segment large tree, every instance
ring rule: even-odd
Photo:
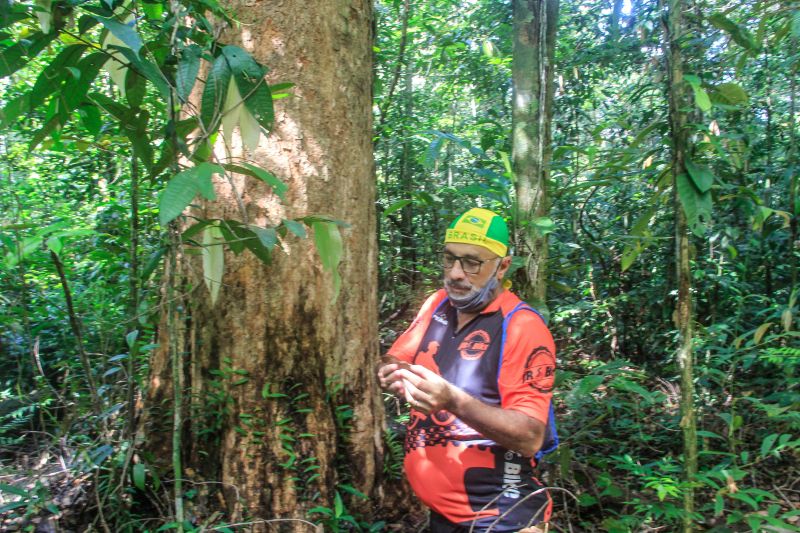
[[[376,470],[376,452],[380,439],[380,404],[371,369],[377,353],[375,201],[371,133],[372,4],[368,0],[306,3],[296,0],[278,3],[228,2],[238,26],[225,29],[223,40],[242,47],[270,69],[268,83],[294,83],[287,98],[276,101],[274,129],[252,151],[235,135],[226,147],[219,140],[215,149],[217,162],[253,162],[289,185],[283,202],[261,181],[237,174],[216,182],[217,200],[192,208],[191,214],[204,219],[230,219],[268,228],[285,221],[320,214],[348,224],[341,231],[343,246],[337,276],[322,267],[321,256],[335,265],[336,231],[331,224],[312,224],[313,230],[331,233],[316,242],[332,244],[332,252],[288,232],[274,249],[269,266],[248,252],[236,255],[226,251],[224,272],[215,303],[202,278],[210,274],[201,257],[176,249],[168,271],[158,350],[152,356],[145,426],[149,447],[161,458],[169,457],[174,443],[179,445],[185,471],[222,484],[200,484],[200,502],[209,510],[222,508],[233,519],[300,518],[310,506],[332,505],[335,489],[345,483],[370,494]],[[184,402],[177,418],[182,444],[170,437],[174,397]],[[182,394],[175,396],[174,382],[182,384]]]

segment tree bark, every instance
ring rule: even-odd
[[[526,279],[520,291],[532,304],[542,310],[546,310],[546,263],[548,255],[547,238],[535,227],[535,221],[549,214],[548,182],[551,153],[551,127],[554,90],[553,77],[555,41],[559,4],[558,0],[514,0],[513,5],[513,20],[514,30],[512,76],[513,91],[512,96],[512,160],[517,192],[518,253],[527,255]]]
[[[261,182],[241,175],[215,183],[218,199],[192,210],[195,217],[242,220],[241,201],[249,223],[266,226],[312,214],[326,214],[351,225],[343,231],[340,294],[335,298],[331,274],[323,270],[312,238],[285,237],[274,249],[269,267],[247,251],[238,256],[225,251],[225,270],[218,300],[213,306],[204,282],[201,258],[178,250],[170,289],[178,300],[173,306],[178,316],[171,329],[168,311],[162,314],[158,349],[152,357],[145,426],[149,450],[158,458],[170,458],[170,416],[172,388],[169,348],[171,341],[182,358],[180,373],[184,382],[183,464],[186,478],[213,482],[194,485],[199,491],[186,514],[223,510],[229,520],[304,519],[308,508],[319,505],[332,507],[334,489],[348,483],[369,495],[373,490],[380,457],[382,407],[372,369],[377,357],[377,276],[375,226],[375,188],[371,134],[372,3],[366,0],[248,2],[236,0],[226,3],[240,25],[223,33],[225,42],[243,47],[270,68],[269,83],[293,82],[292,97],[276,101],[274,129],[251,154],[235,136],[229,155],[218,146],[219,161],[247,159],[283,180],[290,187],[283,203]]]
[[[683,59],[681,51],[681,41],[683,34],[682,0],[667,0],[667,8],[665,34],[665,50],[667,57],[669,117],[673,149],[672,160],[673,198],[675,217],[676,270],[678,290],[678,299],[674,317],[679,333],[679,345],[676,356],[681,373],[681,427],[683,431],[684,449],[684,474],[687,482],[684,491],[683,532],[688,533],[694,530],[693,518],[694,508],[694,490],[691,484],[697,471],[697,449],[696,416],[694,407],[693,352],[693,328],[694,316],[692,296],[689,235],[687,219],[678,194],[677,182],[681,174],[687,174],[685,162],[689,149],[689,131],[687,127],[686,109],[691,106],[683,79]]]

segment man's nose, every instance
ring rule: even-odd
[[[463,279],[467,276],[463,269],[460,259],[456,259],[453,264],[452,268],[449,271],[449,277],[452,279]]]

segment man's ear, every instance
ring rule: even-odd
[[[512,260],[512,256],[503,257],[499,266],[497,276],[499,280],[503,279],[505,274],[508,270],[511,265]]]

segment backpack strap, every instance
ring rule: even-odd
[[[535,460],[538,462],[543,456],[556,450],[559,444],[559,439],[555,419],[555,414],[552,401],[551,399],[549,408],[548,419],[545,435],[542,447],[535,455]],[[500,370],[502,366],[506,343],[507,329],[509,323],[514,314],[522,310],[534,312],[537,315],[544,321],[544,317],[536,310],[524,302],[519,302],[510,313],[504,317],[502,328],[502,337],[501,352],[498,364],[497,375],[499,381]]]

